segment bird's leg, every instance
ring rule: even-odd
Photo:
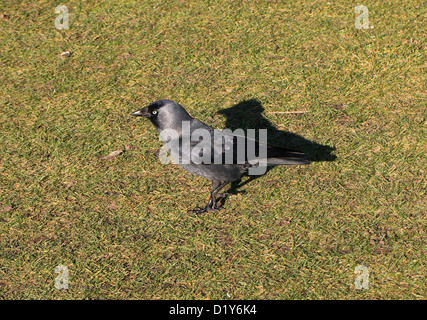
[[[211,205],[211,209],[222,209],[218,207],[217,206],[216,201],[216,197],[224,198],[228,194],[218,194],[218,193],[224,186],[228,184],[228,181],[224,181],[214,180],[212,185],[213,189],[210,200],[209,199],[208,205]]]
[[[208,205],[212,205],[212,200],[213,198],[215,202],[214,191],[221,185],[221,181],[219,180],[213,180],[212,183],[212,188],[211,197],[208,203]]]
[[[212,192],[211,193],[210,198],[205,208],[199,208],[194,210],[190,210],[189,212],[199,214],[205,213],[206,212],[215,211],[218,209],[222,209],[217,207],[216,199],[218,191],[224,187],[229,182],[225,182],[217,180],[213,180],[212,188],[213,188]]]
[[[220,186],[222,182],[223,181],[217,180],[213,180],[212,186],[212,190],[214,190]],[[224,198],[228,196],[230,194],[228,193],[224,193],[218,194],[217,192],[216,197],[217,198]],[[224,187],[222,187],[217,190],[218,191],[222,188]],[[227,184],[226,182],[225,184]]]
[[[209,200],[207,204],[204,208],[199,208],[187,211],[190,213],[194,213],[198,215],[203,213],[212,211],[216,211],[215,205],[216,206],[215,198],[212,196],[213,192],[212,192]]]

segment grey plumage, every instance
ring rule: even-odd
[[[213,190],[209,201],[205,208],[195,210],[196,213],[217,210],[217,203],[218,191],[228,183],[238,180],[254,166],[255,154],[260,154],[260,150],[266,150],[265,159],[261,159],[269,166],[284,165],[298,165],[310,163],[301,152],[267,144],[263,144],[257,141],[241,135],[224,133],[207,125],[199,120],[192,118],[182,106],[171,100],[164,99],[152,103],[146,107],[132,113],[133,116],[140,116],[147,117],[156,128],[164,142],[172,146],[171,154],[175,154],[174,159],[182,168],[191,173],[212,180],[213,184]],[[253,143],[255,150],[251,154],[246,148],[243,155],[237,147],[240,138],[246,143]],[[190,139],[191,135],[199,132],[200,130],[209,135],[208,139],[201,141],[194,141]],[[202,163],[195,162],[192,152],[201,157],[205,156],[210,161]],[[225,141],[217,145],[214,140],[215,134],[224,136]],[[170,129],[177,133],[174,137],[165,135]],[[185,148],[183,141],[187,141],[189,149]],[[232,162],[227,162],[228,156],[232,156]],[[182,125],[188,125],[189,131]],[[221,163],[216,162],[216,160],[221,159]]]

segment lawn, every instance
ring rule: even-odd
[[[426,31],[427,11],[424,1],[370,1],[362,4],[351,1],[132,1],[118,0],[20,1],[0,0],[0,299],[427,299],[426,267],[427,151],[426,136],[427,92]],[[175,165],[161,165],[157,154],[162,145],[153,126],[144,119],[131,117],[129,113],[165,97],[181,103],[193,116],[217,128],[268,128],[271,140],[305,150],[314,161],[308,166],[280,166],[238,188],[226,200],[224,210],[200,215],[186,212],[207,202],[210,181],[187,173]],[[55,28],[55,7],[61,3],[69,9],[69,30]],[[369,10],[369,29],[355,28],[355,6],[365,4]],[[61,290],[55,287],[57,265],[67,266],[69,287]],[[362,265],[368,268],[369,288],[357,289],[355,267]],[[125,151],[110,159],[103,158],[115,150]],[[72,53],[68,58],[60,55],[65,51]]]

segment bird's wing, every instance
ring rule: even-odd
[[[256,140],[240,135],[226,133],[212,128],[208,126],[204,126],[199,129],[209,129],[200,131],[200,137],[196,131],[192,130],[193,136],[182,136],[176,141],[177,146],[173,149],[179,153],[174,156],[175,163],[178,158],[180,163],[211,164],[236,164],[247,165],[262,162],[268,165],[297,165],[310,163],[305,156],[304,153],[290,149],[260,142]]]

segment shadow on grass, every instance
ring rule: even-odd
[[[330,161],[334,161],[337,157],[331,153],[336,149],[327,145],[323,145],[313,141],[308,140],[297,134],[286,131],[278,130],[277,127],[262,115],[264,109],[261,103],[255,99],[243,101],[229,108],[221,109],[217,113],[225,116],[226,120],[225,127],[233,130],[240,128],[246,131],[248,129],[267,129],[267,141],[272,144],[300,151],[305,153],[307,157],[311,162]],[[242,191],[237,191],[237,189],[261,176],[251,176],[245,181],[240,180],[232,183],[230,188],[226,193],[242,193]],[[267,172],[271,170],[274,167],[268,167]]]

